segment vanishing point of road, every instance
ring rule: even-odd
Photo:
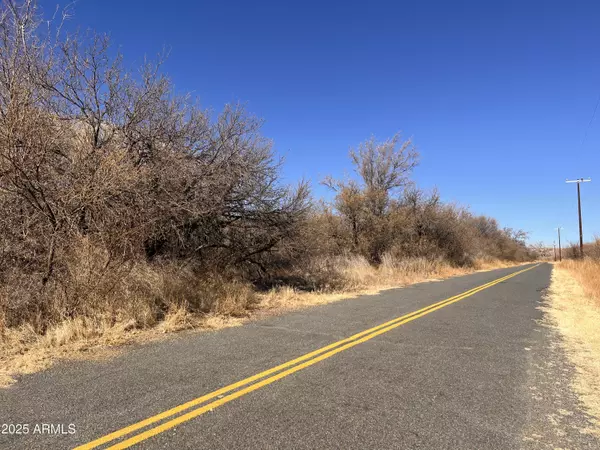
[[[134,347],[109,360],[64,362],[45,372],[22,377],[18,383],[0,391],[0,423],[29,424],[29,434],[0,434],[0,448],[21,449],[70,448],[226,449],[405,448],[502,449],[600,448],[599,442],[586,431],[592,425],[571,386],[574,369],[567,361],[556,330],[544,323],[544,292],[550,283],[550,264],[531,264],[416,285],[297,311],[221,331],[180,334],[167,340]],[[36,424],[52,425],[57,433],[32,433]]]

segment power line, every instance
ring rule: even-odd
[[[596,104],[591,118],[586,128],[584,136],[581,143],[581,147],[583,147],[583,145],[587,137],[589,130],[594,119],[599,105],[600,103],[600,96],[599,94]]]

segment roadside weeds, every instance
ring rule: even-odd
[[[102,317],[80,317],[66,320],[48,329],[44,335],[40,335],[30,326],[3,329],[0,335],[0,387],[5,387],[15,382],[18,376],[37,372],[51,367],[56,361],[68,359],[98,359],[112,356],[121,348],[130,344],[138,344],[163,338],[175,332],[186,330],[206,331],[241,325],[247,321],[306,307],[355,298],[361,295],[374,295],[386,289],[396,288],[424,281],[434,281],[481,271],[491,270],[516,265],[499,261],[480,261],[472,268],[458,268],[442,261],[422,259],[399,261],[386,261],[377,269],[363,259],[353,258],[346,261],[340,269],[344,281],[342,289],[304,291],[288,286],[275,287],[265,292],[250,291],[247,286],[222,286],[219,310],[209,313],[192,313],[183,305],[174,305],[159,322],[144,322],[134,316],[116,322]],[[242,312],[238,306],[241,300],[246,306]]]

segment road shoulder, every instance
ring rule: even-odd
[[[551,284],[542,307],[545,317],[545,324],[554,336],[552,344],[554,353],[560,350],[564,357],[563,372],[570,376],[564,377],[559,381],[567,379],[570,387],[577,396],[586,412],[589,425],[586,430],[600,437],[600,333],[597,328],[600,321],[600,307],[584,288],[567,269],[555,266],[552,271]],[[561,378],[558,372],[554,378]]]

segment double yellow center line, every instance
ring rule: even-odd
[[[108,447],[110,449],[125,449],[201,415],[211,410],[270,384],[276,381],[331,357],[336,354],[360,344],[400,326],[479,292],[534,268],[540,264],[513,273],[413,312],[394,319],[341,340],[262,372],[229,385],[131,425],[113,432],[76,448],[75,450],[93,449],[126,436],[169,418],[175,417],[149,429]],[[176,417],[176,415],[197,406],[197,408]]]

